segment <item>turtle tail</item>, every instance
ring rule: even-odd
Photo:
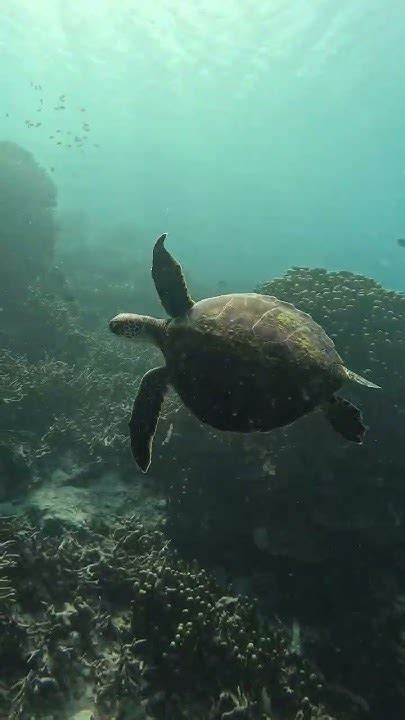
[[[181,265],[172,256],[166,249],[164,245],[167,234],[163,233],[157,240],[154,247],[153,254],[152,277],[161,302],[168,315],[172,317],[178,317],[187,313],[192,307],[194,303],[188,291]]]
[[[347,379],[361,385],[371,388],[378,389],[382,387],[368,380],[360,375],[349,369],[345,367],[345,372]]]

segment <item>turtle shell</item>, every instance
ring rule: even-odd
[[[186,315],[168,322],[166,345],[164,349],[171,383],[187,407],[201,420],[219,429],[243,432],[265,431],[288,424],[331,398],[346,377],[342,360],[336,351],[333,342],[313,319],[290,304],[269,296],[250,293],[226,295],[205,299],[194,304]]]

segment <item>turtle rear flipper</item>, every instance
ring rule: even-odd
[[[189,294],[184,277],[181,266],[171,255],[166,249],[164,243],[168,234],[164,233],[156,241],[153,252],[152,277],[161,302],[168,315],[172,317],[180,317],[193,307],[194,302]]]
[[[366,429],[362,421],[362,416],[360,411],[357,407],[347,400],[338,396],[333,396],[332,400],[324,406],[324,411],[326,416],[333,428],[347,440],[360,444],[363,442],[365,431]]]
[[[136,397],[133,406],[132,414],[129,422],[131,449],[134,460],[143,472],[147,472],[151,462],[153,440],[156,430],[165,394],[167,390],[167,371],[166,367],[158,367],[147,372],[143,377]]]

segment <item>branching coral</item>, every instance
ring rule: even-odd
[[[133,372],[134,362],[132,357],[123,355],[113,347],[110,340],[90,334],[79,336],[79,341],[86,340],[86,356],[82,358],[78,355],[76,364],[49,358],[36,363],[29,363],[25,357],[13,355],[10,351],[0,351],[0,396],[2,404],[0,411],[0,422],[3,427],[0,436],[0,443],[14,457],[29,466],[34,465],[42,458],[52,452],[58,455],[73,447],[79,459],[89,461],[97,457],[116,459],[119,452],[125,457],[128,448],[127,422],[133,395],[136,387],[136,377]],[[147,358],[139,358],[138,370],[146,369]],[[114,365],[115,373],[108,371]]]
[[[61,527],[49,537],[42,529],[35,530],[23,520],[4,520],[1,533],[17,552],[10,571],[14,608],[12,615],[1,616],[0,664],[8,670],[3,680],[2,709],[11,719],[24,717],[39,718],[59,705],[61,716],[76,692],[83,693],[86,684],[93,687],[95,717],[122,718],[134,706],[143,707],[148,718],[208,718],[223,720],[239,717],[266,718],[274,711],[281,720],[326,718],[325,704],[329,705],[328,685],[308,664],[291,653],[289,636],[281,625],[272,625],[260,619],[253,605],[245,599],[226,595],[221,587],[195,563],[189,565],[177,557],[159,528],[146,526],[133,518],[117,522],[111,531],[99,524],[97,529],[84,528],[78,533]],[[338,719],[361,717],[353,714],[349,706]]]
[[[8,609],[15,599],[15,591],[9,578],[8,573],[11,569],[15,567],[15,556],[10,551],[10,546],[12,546],[12,541],[7,540],[3,542],[0,541],[0,612]],[[1,534],[1,528],[0,526],[0,536]]]

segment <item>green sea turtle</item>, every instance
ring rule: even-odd
[[[291,305],[274,297],[254,293],[226,294],[194,302],[189,294],[180,265],[165,248],[166,233],[156,240],[153,253],[152,276],[162,304],[170,319],[164,320],[131,313],[120,313],[109,322],[112,333],[136,340],[144,340],[157,346],[164,356],[165,365],[149,370],[142,378],[129,423],[132,454],[141,471],[147,472],[151,461],[152,444],[166,390],[170,385],[175,389],[186,407],[199,419],[217,429],[242,433],[267,431],[287,425],[316,408],[322,409],[333,428],[348,440],[361,444],[365,430],[360,411],[351,402],[335,395],[346,379],[373,388],[379,387],[345,367],[331,340],[324,331],[310,316]]]

